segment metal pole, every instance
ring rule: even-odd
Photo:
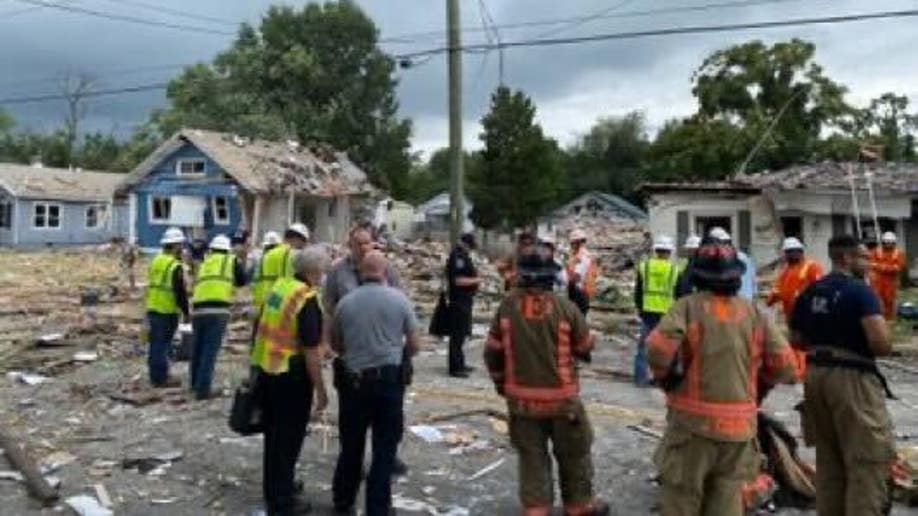
[[[862,232],[860,216],[859,204],[856,189],[855,177],[854,176],[851,164],[849,162],[846,166],[849,184],[851,190],[852,200],[852,206],[854,213],[857,235],[858,240],[862,237]]]
[[[451,178],[450,199],[450,236],[452,244],[457,242],[463,230],[464,212],[462,130],[462,93],[461,30],[459,0],[447,0],[448,61],[449,99],[449,120],[450,174]]]
[[[881,235],[880,234],[880,227],[878,219],[878,213],[872,181],[873,172],[868,171],[865,169],[864,175],[865,175],[869,197],[871,204],[874,225],[875,239],[876,244],[880,244]]]

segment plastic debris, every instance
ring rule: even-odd
[[[112,516],[113,512],[109,509],[103,507],[97,499],[88,495],[79,495],[67,499],[65,503],[70,507],[80,516]]]
[[[429,444],[444,442],[445,438],[444,434],[437,428],[429,425],[414,425],[409,427],[409,430],[415,435],[419,437]]]
[[[484,476],[500,467],[506,460],[502,458],[486,466],[474,474],[467,478],[468,481],[473,481],[478,479]]]

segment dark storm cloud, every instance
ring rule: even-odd
[[[710,51],[756,38],[772,41],[796,36],[816,41],[819,59],[830,76],[850,86],[852,100],[862,102],[889,89],[915,95],[918,55],[911,50],[918,41],[914,18],[856,24],[603,42],[562,47],[509,49],[505,53],[505,78],[508,85],[525,90],[535,99],[545,131],[566,143],[600,116],[642,109],[654,128],[670,117],[687,115],[695,107],[690,92],[690,75]],[[179,72],[163,66],[208,60],[231,43],[232,37],[141,26],[44,9],[16,16],[7,14],[24,8],[18,0],[0,0],[0,99],[56,92],[55,82],[38,80],[73,72],[86,72],[98,77],[99,87],[112,88],[165,81]],[[677,26],[718,24],[912,8],[915,2],[903,0],[771,0],[749,0],[749,6],[636,17],[598,19],[585,23],[501,30],[503,41],[630,31]],[[399,72],[399,95],[403,114],[415,120],[415,147],[427,150],[446,143],[446,60],[442,54]],[[377,23],[384,39],[403,35],[410,43],[385,42],[386,51],[396,54],[438,47],[444,44],[445,0],[358,0]],[[645,2],[638,0],[483,0],[498,25],[601,13],[611,16],[638,10],[675,8],[725,2],[730,0],[706,0]],[[86,128],[126,132],[146,119],[150,110],[165,104],[162,91],[93,99],[86,120]],[[498,54],[468,54],[464,58],[466,141],[475,145],[478,121],[487,108],[488,97],[498,83]],[[273,2],[266,0],[158,0],[163,7],[235,21],[254,20]],[[212,22],[175,17],[121,5],[110,0],[71,0],[72,6],[234,32],[236,28]],[[10,106],[23,126],[45,129],[56,126],[64,114],[62,102]],[[461,1],[464,28],[481,28],[479,1]],[[464,33],[465,42],[485,41],[480,30]]]

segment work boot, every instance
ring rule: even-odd
[[[181,379],[173,376],[169,376],[166,380],[162,382],[152,383],[153,388],[170,388],[181,387],[182,383]]]
[[[408,474],[409,468],[406,463],[402,461],[399,457],[396,457],[394,461],[393,468],[393,474],[396,476],[404,476]]]
[[[466,373],[471,373],[475,371],[477,369],[473,366],[471,366],[465,365],[467,366],[463,366],[463,371]]]

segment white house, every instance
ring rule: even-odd
[[[776,172],[742,176],[727,181],[687,183],[646,183],[641,188],[647,194],[651,233],[674,235],[681,244],[689,234],[704,235],[711,227],[720,226],[731,232],[737,245],[747,251],[760,267],[780,259],[780,243],[786,236],[796,236],[806,243],[809,255],[829,266],[827,243],[832,236],[844,233],[856,234],[859,226],[862,239],[874,239],[876,222],[880,231],[894,231],[910,257],[918,256],[918,223],[912,221],[918,209],[918,166],[892,163],[871,164],[827,162],[813,165],[799,166]],[[874,191],[872,204],[868,180]],[[874,220],[873,204],[877,206]]]
[[[389,235],[401,240],[410,239],[413,235],[416,222],[416,210],[412,205],[406,202],[395,200],[391,198],[386,198],[381,200],[377,203],[373,221],[375,227],[380,229],[383,234]]]

